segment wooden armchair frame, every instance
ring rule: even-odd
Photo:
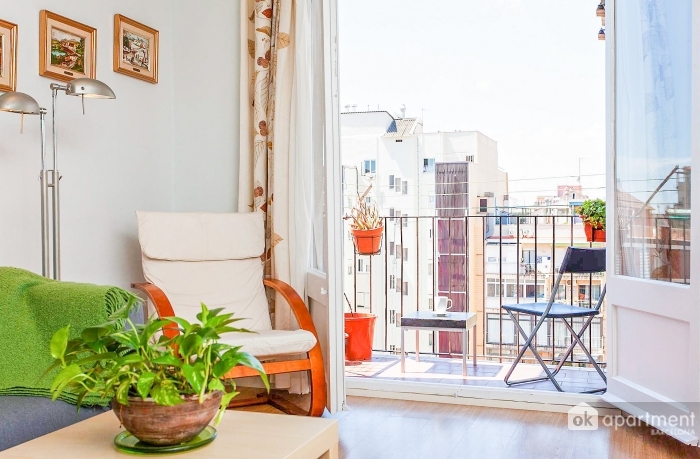
[[[238,404],[234,406],[240,406],[264,403],[270,403],[280,410],[292,414],[301,414],[318,417],[322,415],[326,404],[326,385],[323,359],[318,335],[310,314],[303,300],[293,288],[285,282],[274,279],[264,279],[264,285],[273,289],[281,295],[288,303],[301,329],[311,332],[316,338],[316,344],[307,354],[307,359],[286,360],[262,363],[263,367],[268,375],[288,373],[299,371],[310,371],[311,402],[309,411],[305,412],[282,401],[277,402],[269,398],[257,399],[249,403]],[[171,303],[163,291],[153,283],[134,283],[131,287],[143,291],[155,306],[159,319],[175,316]],[[253,376],[258,376],[257,371],[241,366],[237,366],[227,373],[223,379],[230,379]],[[165,326],[162,332],[171,339],[179,334],[178,328],[174,323]]]

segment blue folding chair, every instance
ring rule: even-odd
[[[507,311],[519,333],[524,337],[525,341],[517,357],[503,380],[508,386],[541,381],[549,379],[559,392],[564,392],[555,377],[577,344],[578,344],[603,380],[607,384],[606,376],[581,339],[585,331],[590,325],[594,317],[598,316],[607,290],[603,288],[600,298],[594,308],[588,308],[554,302],[560,283],[564,275],[572,273],[585,274],[605,272],[606,264],[606,253],[604,248],[581,248],[569,247],[562,262],[557,278],[548,302],[543,302],[512,304],[505,304],[501,307]],[[551,371],[544,362],[533,343],[538,331],[547,319],[561,319],[572,336],[572,341],[566,352],[561,358],[555,370]],[[547,376],[513,381],[509,380],[513,372],[528,348],[529,348],[544,370]],[[529,336],[521,326],[515,315],[516,313],[532,315],[539,318]],[[581,318],[587,318],[580,331],[576,332],[566,319]],[[587,391],[589,393],[605,391],[605,388]]]

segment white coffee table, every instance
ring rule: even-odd
[[[236,411],[227,411],[221,423],[216,427],[218,434],[213,442],[199,449],[184,453],[160,455],[154,457],[178,457],[184,459],[206,458],[211,459],[254,459],[338,459],[338,426],[336,420],[286,415]],[[85,459],[89,458],[110,459],[127,459],[133,455],[122,453],[116,449],[113,442],[115,436],[123,430],[114,414],[107,412],[1,452],[0,459]]]
[[[462,333],[463,337],[463,353],[462,362],[463,376],[467,376],[467,345],[468,333],[472,334],[473,338],[473,366],[477,367],[477,357],[476,353],[477,345],[476,331],[477,317],[476,313],[464,312],[449,312],[444,315],[437,315],[431,311],[415,311],[407,313],[400,318],[401,336],[401,373],[405,373],[405,349],[404,334],[405,330],[412,329],[418,331],[422,330],[456,332]],[[419,362],[418,338],[416,338],[416,361]]]

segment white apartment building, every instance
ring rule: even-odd
[[[356,255],[349,230],[350,224],[346,222],[344,289],[348,304],[344,307],[363,312],[372,312],[377,315],[374,349],[397,350],[401,337],[396,324],[401,311],[432,310],[433,296],[438,294],[437,278],[439,274],[436,258],[440,251],[434,239],[438,226],[435,191],[435,165],[442,163],[468,163],[468,209],[462,209],[462,214],[483,216],[471,221],[467,228],[462,227],[468,242],[468,255],[461,253],[468,271],[461,276],[473,286],[466,293],[450,288],[450,294],[468,296],[469,309],[483,315],[484,300],[483,257],[484,236],[493,229],[495,207],[502,207],[508,200],[507,173],[498,168],[497,143],[480,132],[468,131],[424,133],[419,118],[396,118],[385,111],[342,113],[341,118],[341,152],[343,168],[344,211],[348,213],[359,194],[372,186],[367,198],[376,202],[382,216],[387,217],[382,252],[372,257]],[[438,351],[433,333],[421,331],[420,346],[422,352]],[[415,350],[415,335],[411,332],[407,337],[407,351]],[[478,328],[478,342],[483,342],[483,327]]]

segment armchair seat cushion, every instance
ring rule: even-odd
[[[259,359],[271,358],[276,356],[300,354],[310,351],[316,345],[316,338],[312,332],[301,330],[264,330],[257,333],[229,333],[223,336],[220,341],[235,346],[243,346],[241,350],[248,352]]]

